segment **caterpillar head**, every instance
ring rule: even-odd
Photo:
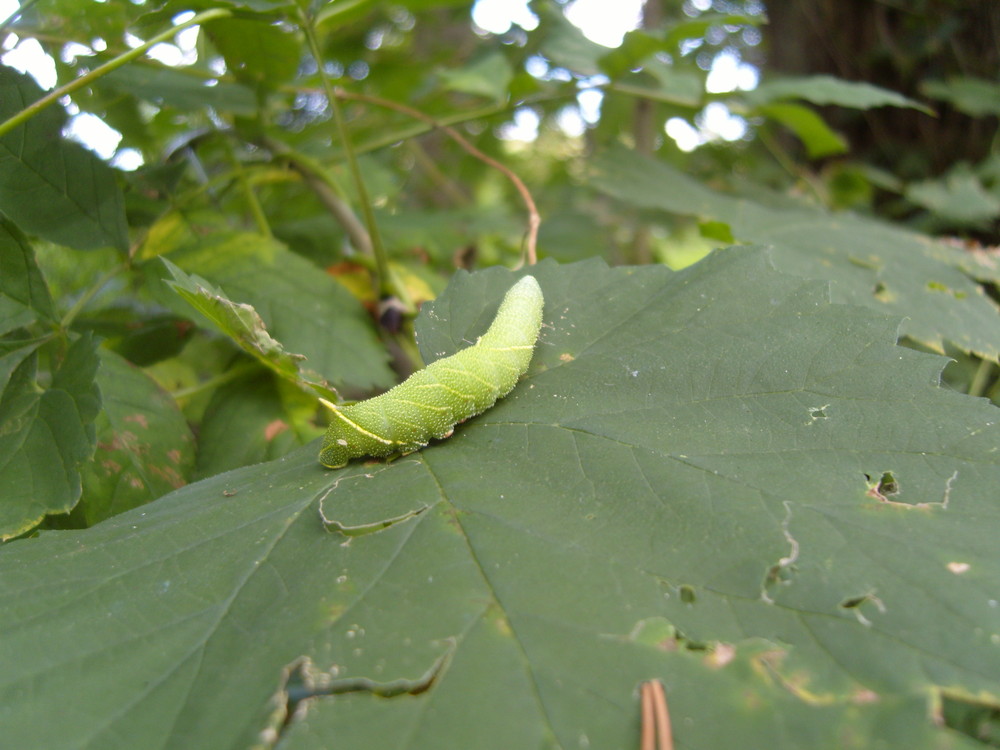
[[[346,436],[337,434],[337,421],[335,420],[325,436],[319,456],[320,463],[329,468],[340,468],[346,465],[351,458],[348,447]],[[337,407],[328,401],[321,398],[320,403],[337,413]]]

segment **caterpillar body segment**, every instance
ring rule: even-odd
[[[337,406],[327,401],[322,401],[333,413],[319,456],[320,463],[329,468],[340,468],[353,458],[365,456],[381,457],[412,452],[426,446],[431,439],[445,438],[452,433],[455,424],[483,412],[512,390],[529,366],[540,329],[544,302],[541,290],[533,276],[525,276],[508,290],[490,327],[475,344],[455,354],[432,363],[385,393],[370,399],[346,406]]]

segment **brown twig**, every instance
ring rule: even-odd
[[[641,695],[642,717],[640,750],[674,750],[671,725],[665,694],[662,684],[659,680],[650,680],[643,683],[641,687]]]
[[[519,193],[526,207],[528,214],[528,229],[526,234],[525,251],[528,266],[537,263],[537,238],[540,220],[536,205],[529,190],[523,182],[510,168],[482,152],[452,127],[440,123],[430,116],[410,106],[375,96],[347,91],[341,88],[335,88],[335,94],[338,98],[362,102],[394,110],[421,121],[445,133],[471,155],[505,175]]]

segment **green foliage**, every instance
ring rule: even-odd
[[[772,75],[760,47],[767,22],[758,3],[665,4],[613,49],[594,43],[550,0],[530,3],[539,25],[494,35],[471,28],[470,3],[453,0],[298,2],[270,0],[149,4],[48,0],[8,22],[6,48],[37,40],[64,87],[50,96],[29,76],[0,63],[0,597],[0,724],[11,747],[101,748],[637,747],[641,681],[664,682],[678,747],[977,747],[996,742],[1000,697],[995,547],[1000,339],[996,229],[1000,211],[1000,157],[962,158],[935,174],[864,164],[836,112],[893,113],[908,130],[958,112],[995,131],[997,83],[941,68],[910,97],[861,81]],[[359,401],[477,341],[512,275],[526,260],[531,197],[543,219],[533,269],[545,293],[545,321],[531,367],[506,399],[413,455],[326,471],[315,460],[329,415],[317,400]],[[115,157],[106,161],[71,138],[94,115],[121,134]],[[726,57],[759,66],[759,85],[718,86],[712,71]],[[509,126],[535,116],[538,137],[520,141]],[[145,56],[136,43],[168,40]]]
[[[49,108],[40,115],[0,138],[0,210],[25,230],[70,247],[85,249],[112,245],[123,251],[127,246],[126,227],[122,196],[113,172],[106,164],[79,145],[62,140],[59,135],[66,116],[59,109]],[[40,98],[41,91],[31,78],[0,67],[0,120],[6,120]]]
[[[678,740],[692,747],[717,747],[747,736],[767,747],[896,744],[927,748],[962,744],[924,715],[927,697],[947,684],[978,694],[997,690],[996,611],[989,603],[998,570],[994,548],[997,424],[994,407],[935,385],[943,359],[894,347],[896,321],[872,311],[829,303],[824,284],[775,272],[760,249],[738,247],[676,274],[662,268],[610,269],[597,261],[536,267],[550,310],[530,373],[512,395],[438,444],[387,466],[354,465],[333,474],[317,466],[312,445],[279,461],[216,476],[86,531],[53,533],[8,547],[0,557],[2,594],[3,721],[9,742],[50,747],[132,747],[137,736],[162,747],[247,747],[263,736],[279,747],[323,748],[334,735],[351,748],[400,741],[405,747],[568,747],[584,736],[596,747],[636,745],[634,690],[639,680],[659,676],[666,685]],[[459,347],[489,309],[484,291],[496,274],[458,277],[419,324],[425,356]],[[72,730],[43,718],[72,698],[77,714]],[[77,628],[73,638],[58,637],[69,618]],[[77,690],[84,663],[90,691]],[[60,584],[38,588],[39,576]]]

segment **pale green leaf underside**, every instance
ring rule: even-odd
[[[1000,609],[995,605],[998,460],[997,409],[935,385],[942,359],[893,346],[896,322],[867,310],[828,303],[823,284],[774,272],[759,249],[745,248],[718,254],[678,274],[656,267],[610,270],[599,262],[535,267],[547,308],[537,352],[525,380],[499,405],[457,428],[453,437],[395,462],[323,471],[310,445],[284,459],[211,478],[85,532],[48,534],[0,549],[0,722],[11,745],[114,750],[121,747],[242,749],[258,742],[281,748],[621,748],[638,746],[638,683],[656,676],[666,685],[678,747],[867,748],[886,741],[912,748],[972,746],[931,719],[930,708],[937,687],[1000,695]],[[428,362],[459,348],[486,321],[512,278],[500,269],[459,277],[420,319],[421,345]],[[317,695],[286,727],[278,713],[286,685],[296,696]],[[871,487],[891,471],[899,492],[881,501]],[[72,706],[72,724],[46,720]],[[344,532],[324,530],[319,507]]]
[[[320,376],[301,366],[305,356],[286,351],[282,345],[269,334],[263,321],[252,306],[242,302],[230,300],[224,292],[199,277],[189,275],[165,258],[161,258],[174,280],[167,282],[181,297],[250,355],[280,376],[306,390],[313,391],[328,399],[337,399],[336,394]]]
[[[203,291],[198,291],[198,279],[178,282],[191,302],[198,302],[198,307],[245,347],[257,349],[256,355],[282,374],[291,373],[300,354],[305,360],[298,365],[300,381],[322,388],[317,372],[334,384],[349,384],[361,388],[391,386],[394,377],[386,362],[387,356],[363,307],[348,291],[313,264],[289,250],[276,240],[250,233],[222,233],[169,254],[170,261],[188,274],[201,277],[219,290],[202,285]],[[151,273],[161,278],[163,268],[157,263]]]

